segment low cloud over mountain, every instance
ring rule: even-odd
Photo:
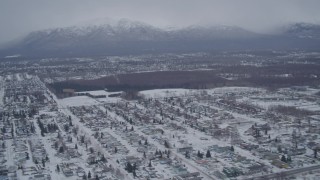
[[[25,57],[62,56],[117,55],[129,54],[185,52],[241,50],[260,50],[265,49],[288,50],[298,49],[301,50],[319,50],[320,46],[320,26],[316,25],[303,23],[295,24],[285,27],[281,33],[271,35],[259,34],[234,26],[190,26],[185,28],[175,29],[168,29],[158,28],[144,23],[123,19],[116,22],[101,24],[94,24],[52,29],[32,32],[20,40],[10,44],[0,51],[2,57],[18,54]]]

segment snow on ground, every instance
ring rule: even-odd
[[[22,80],[21,74],[15,74],[15,76],[18,81],[22,81],[23,79]]]
[[[3,79],[0,75],[0,106],[4,105],[3,104],[4,89],[4,84]]]
[[[150,90],[140,91],[140,94],[144,95],[146,97],[158,98],[161,97],[180,96],[191,95],[194,93],[199,93],[199,90],[187,89],[157,89],[153,90]],[[255,91],[261,92],[265,92],[266,90],[260,88],[242,87],[222,87],[220,88],[209,89],[203,90],[211,94],[221,94],[235,92],[239,93],[240,92],[257,92]]]
[[[76,97],[72,97],[61,99],[60,102],[65,106],[87,106],[96,105],[100,103],[96,100],[87,96],[74,96]]]
[[[12,80],[13,76],[14,75],[7,75],[6,78],[6,80]]]
[[[299,107],[298,105],[298,109],[299,108],[312,111],[320,111],[320,104],[314,103],[310,104],[312,103],[308,104],[302,105]]]
[[[150,97],[154,98],[158,98],[174,96],[180,96],[185,95],[189,93],[191,93],[196,90],[182,89],[157,89],[153,90],[149,90],[143,91],[138,92],[143,95],[147,98]]]
[[[26,78],[29,79],[33,78],[32,77],[32,75],[28,74],[26,74]]]
[[[296,179],[312,180],[319,180],[320,178],[320,171],[314,170],[315,171],[311,171],[300,174],[296,174],[294,175]]]
[[[252,102],[252,104],[256,105],[265,109],[268,109],[269,107],[281,105],[284,106],[293,106],[295,103],[295,101],[267,101],[259,100],[255,101],[257,100],[253,100],[249,102]]]
[[[89,128],[85,126],[81,123],[79,122],[80,120],[78,117],[73,114],[65,107],[68,103],[65,102],[66,99],[70,99],[71,98],[67,98],[58,100],[55,95],[50,92],[51,94],[54,98],[56,102],[62,113],[68,116],[71,116],[75,124],[79,125],[80,131],[85,132],[85,135],[89,135],[93,133],[92,132]],[[125,177],[125,179],[131,179],[130,176],[128,176],[125,170],[120,167],[120,165],[111,159],[107,162],[110,164],[114,167],[119,169],[123,173]],[[107,158],[111,157],[111,156],[105,149],[101,147],[100,143],[95,139],[94,138],[90,138],[93,147],[98,147],[101,149],[103,153],[107,155]],[[75,100],[72,102],[74,103],[81,103],[85,102],[86,99],[91,99],[91,103],[92,101],[99,103],[93,99],[86,96],[79,96],[75,97],[70,97]],[[78,98],[81,97],[85,99],[79,100],[82,98]],[[78,106],[80,105],[74,104],[72,104]]]
[[[104,103],[115,103],[121,100],[121,98],[117,97],[111,97],[113,98],[108,97],[106,98],[97,98],[96,100],[101,103],[103,104]]]
[[[269,107],[281,105],[282,106],[293,106],[298,108],[305,109],[313,111],[317,111],[320,110],[320,108],[319,104],[312,102],[301,100],[285,100],[287,101],[279,100],[263,100],[251,99],[247,101],[257,106],[261,107],[265,109],[268,109]]]
[[[266,90],[260,88],[244,87],[219,87],[221,88],[216,88],[207,90],[208,93],[222,94],[234,92],[240,93],[238,92],[247,92],[245,93],[258,91],[261,92],[265,92]]]
[[[106,102],[112,102],[114,103],[120,100],[120,98],[118,97],[109,97],[109,95],[114,95],[123,93],[121,91],[119,92],[110,92],[103,90],[97,90],[95,91],[90,91],[76,92],[80,94],[90,93],[88,94],[95,96],[104,95],[107,97],[103,98],[95,98],[96,101],[101,103]]]
[[[319,89],[311,88],[307,86],[300,86],[295,88],[297,89],[295,90],[291,88],[285,88],[279,89],[279,91],[286,92],[294,91],[295,93],[303,95],[313,95],[319,92]]]
[[[253,137],[245,135],[245,131],[249,129],[255,123],[260,124],[265,121],[261,118],[252,116],[241,111],[235,111],[235,108],[222,106],[216,102],[216,98],[222,98],[227,93],[233,94],[242,101],[266,107],[276,103],[285,102],[287,103],[282,105],[290,105],[305,108],[320,107],[316,103],[300,98],[291,98],[288,102],[286,96],[279,93],[271,94],[271,96],[259,96],[264,89],[240,87],[226,87],[207,90],[167,89],[150,90],[139,92],[147,98],[151,97],[154,98],[175,97],[179,96],[184,100],[191,97],[196,100],[189,105],[195,109],[203,107],[214,110],[213,112],[207,111],[213,115],[218,115],[222,113],[230,115],[235,118],[227,118],[221,123],[220,128],[225,129],[230,125],[233,136],[240,136],[241,139],[252,144],[258,144],[258,141],[251,142]],[[151,135],[144,133],[138,125],[133,124],[135,135],[143,136],[147,136],[149,143],[160,150],[165,147],[159,139],[168,141],[173,147],[171,156],[180,161],[186,166],[189,172],[200,172],[204,179],[214,179],[213,170],[217,170],[222,171],[223,167],[239,166],[234,161],[221,155],[222,153],[212,151],[214,159],[219,161],[213,163],[213,158],[209,164],[214,166],[214,168],[199,164],[195,158],[187,159],[184,154],[175,152],[176,148],[192,145],[195,151],[205,152],[211,145],[217,145],[226,147],[232,144],[230,137],[225,137],[220,139],[191,127],[185,123],[183,118],[178,115],[176,119],[172,118],[169,122],[183,128],[185,131],[177,131],[170,129],[166,129],[166,126],[154,123],[152,126],[163,128],[163,134],[159,134]],[[93,98],[86,96],[78,96],[61,99],[57,99],[55,95],[48,91],[45,95],[49,100],[52,96],[54,101],[56,101],[56,111],[51,112],[48,106],[39,112],[42,114],[51,115],[54,117],[61,113],[66,117],[71,117],[73,124],[78,127],[80,133],[89,137],[92,143],[90,146],[101,149],[101,152],[107,155],[108,163],[120,171],[125,175],[125,179],[132,179],[130,175],[123,169],[123,166],[115,161],[122,158],[123,154],[110,154],[99,142],[99,141],[91,136],[95,131],[81,122],[79,116],[72,114],[68,107],[73,106],[89,106],[98,105],[93,107],[95,110],[90,113],[89,117],[95,117],[97,107],[108,115],[108,121],[110,119],[125,123],[125,119],[113,110],[117,108],[123,112],[131,108],[137,112],[148,115],[153,113],[150,117],[162,118],[157,111],[150,111],[148,110],[156,109],[157,105],[152,106],[134,101],[123,101],[127,107],[122,109],[121,106],[116,106],[107,112],[104,102],[111,102],[120,101],[120,97],[107,97],[111,94],[115,94],[120,92],[109,92],[102,90],[100,91],[87,91],[81,93],[88,93],[94,96],[101,95],[108,96],[104,98]],[[56,165],[63,161],[56,157],[56,151],[51,147],[54,137],[47,134],[44,138],[39,136],[40,132],[39,126],[35,126],[38,137],[32,140],[40,140],[43,144],[50,160],[47,164],[46,169],[49,170],[52,179],[65,179],[65,175],[55,172]],[[127,140],[124,132],[119,129],[103,129],[130,151],[127,155],[138,156],[142,154],[136,150],[136,146]],[[273,167],[268,160],[261,159],[252,152],[239,148],[239,146],[235,146],[235,154],[241,155],[252,162],[257,162],[265,164],[269,167]],[[78,164],[87,172],[91,169],[85,165],[84,160],[88,159],[88,155],[83,146],[79,146],[79,151],[82,155],[81,158],[69,160],[70,162]],[[153,162],[159,173],[166,179],[170,178],[171,173],[167,166],[162,165],[157,162]],[[8,147],[6,151],[8,158],[7,166],[11,166],[14,160],[12,141],[9,140]],[[185,109],[178,103],[173,104],[167,102],[163,99],[158,101],[162,103],[166,110],[173,108],[183,111]],[[271,130],[272,136],[291,133],[292,129],[287,127],[285,129],[281,129],[281,133]],[[213,119],[218,121],[215,116],[201,115],[199,112],[199,122]],[[211,104],[206,100],[199,98],[203,93],[213,94]],[[3,95],[3,85],[1,75],[0,78],[0,101]],[[61,131],[62,136],[68,135],[63,131]],[[277,168],[273,168],[273,171],[281,171]],[[57,118],[53,118],[57,125]],[[34,78],[40,82],[39,78]],[[18,177],[23,176],[19,173]],[[195,114],[190,112],[191,116]],[[72,180],[77,177],[71,177]],[[31,160],[27,164],[31,164]],[[129,113],[128,116],[133,115]],[[18,78],[18,76],[12,76]]]
[[[104,95],[109,96],[109,95],[121,93],[122,92],[110,92],[103,90],[98,90],[94,91],[88,91],[76,92],[79,93],[88,93],[95,96],[102,95]]]

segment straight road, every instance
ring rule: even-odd
[[[277,179],[281,179],[292,175],[297,174],[314,170],[320,169],[320,165],[316,165],[314,166],[304,167],[302,168],[290,170],[281,172],[275,173],[270,174],[256,177],[251,178],[247,178],[247,180],[260,180]]]

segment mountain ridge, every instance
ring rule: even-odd
[[[230,50],[265,49],[317,49],[320,45],[320,26],[311,24],[301,23],[297,23],[289,26],[281,33],[274,35],[270,35],[255,33],[236,26],[191,26],[170,30],[155,27],[151,25],[137,21],[131,21],[124,18],[119,21],[107,24],[94,25],[74,26],[36,31],[30,33],[19,41],[12,43],[10,47],[0,50],[0,55],[7,56],[14,54],[19,54],[23,56],[62,56],[107,55],[137,54],[146,53],[179,52],[188,52]]]

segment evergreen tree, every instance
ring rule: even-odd
[[[6,128],[4,127],[2,128],[1,129],[1,130],[3,134],[7,132]]]
[[[98,138],[99,134],[99,132],[96,132],[94,136],[96,139]]]
[[[137,177],[136,172],[134,169],[133,174],[134,178]]]
[[[56,166],[57,172],[60,172],[60,168],[58,164],[57,163],[57,168]]]
[[[280,154],[282,151],[282,150],[281,146],[278,146],[277,149]]]
[[[43,130],[41,130],[41,136],[44,137],[45,135]]]
[[[209,150],[207,150],[206,157],[209,158],[211,157],[211,154]]]
[[[152,167],[151,161],[150,159],[148,166],[148,167]]]
[[[197,156],[200,158],[204,157],[203,156],[203,154],[199,151],[198,150]]]
[[[291,156],[287,156],[287,162],[292,162]]]
[[[59,153],[64,153],[64,149],[62,145],[59,149]]]
[[[185,157],[188,158],[190,158],[188,151],[185,152]]]
[[[130,174],[133,170],[133,167],[129,161],[126,165],[125,170],[129,172]]]
[[[101,160],[102,162],[106,162],[106,159],[104,155],[102,155]]]
[[[134,172],[137,168],[137,166],[135,162],[132,167],[132,171]]]
[[[59,143],[56,141],[54,144],[55,149],[58,149],[59,147]]]
[[[78,147],[76,143],[75,145],[75,149],[78,149]]]
[[[169,144],[165,139],[164,145],[166,148],[170,148]]]
[[[281,161],[286,162],[287,162],[287,160],[285,156],[283,155],[282,154]]]
[[[67,125],[64,125],[64,128],[67,133],[69,130],[69,125],[65,124]]]
[[[60,139],[61,138],[61,134],[58,132],[57,138]]]
[[[230,149],[233,153],[234,151],[234,147],[232,145]]]
[[[91,172],[89,170],[88,175],[88,179],[92,178],[91,177]]]

